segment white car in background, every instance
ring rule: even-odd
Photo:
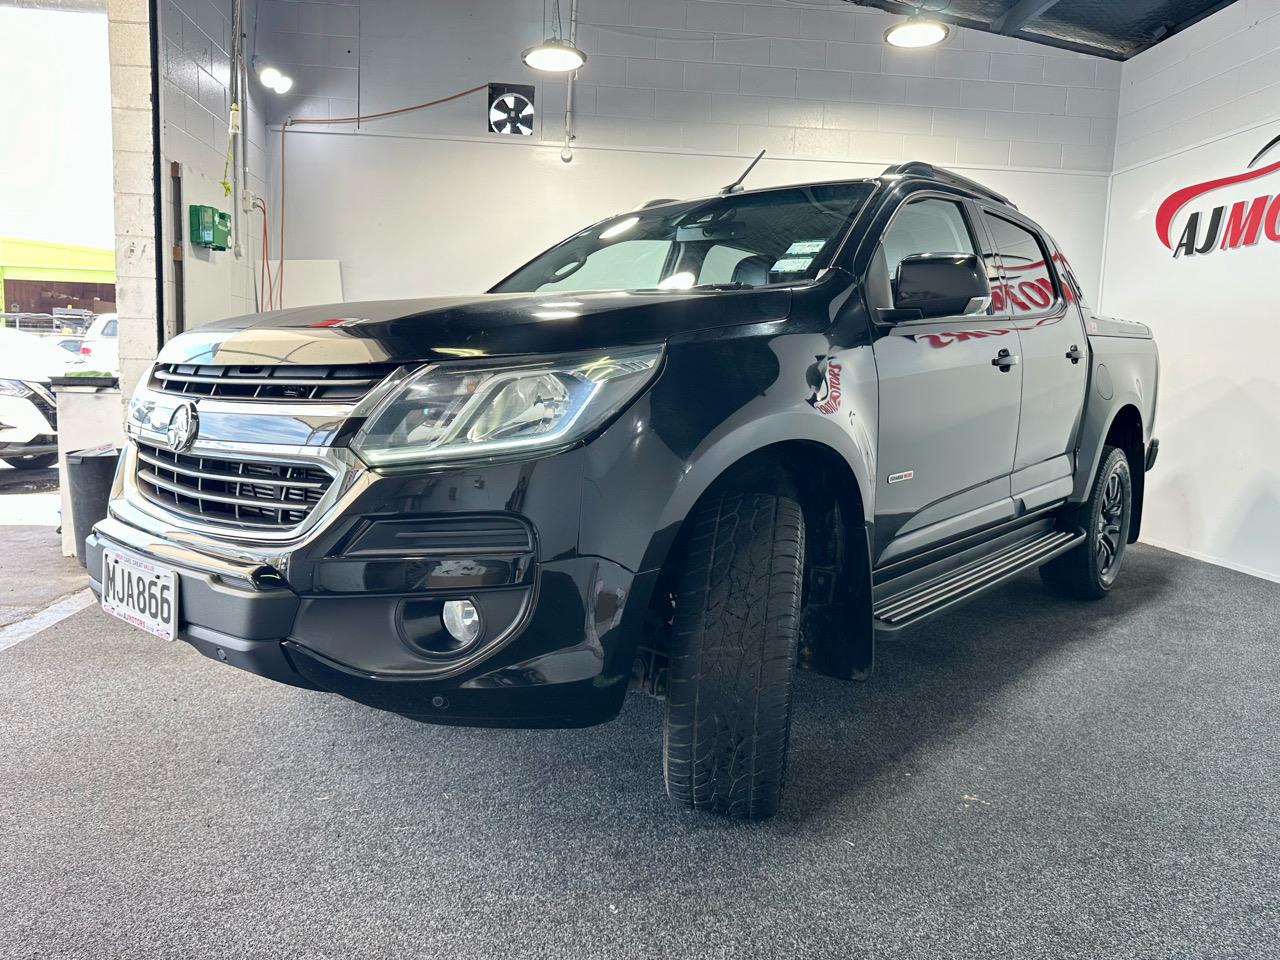
[[[88,329],[80,345],[80,359],[92,369],[112,374],[119,375],[118,316],[114,313],[105,313],[97,316]]]
[[[57,457],[56,437],[57,429],[56,406],[49,382],[51,377],[65,375],[70,371],[86,369],[80,359],[59,346],[56,340],[19,331],[0,328],[0,459],[17,469],[42,469],[53,464]]]

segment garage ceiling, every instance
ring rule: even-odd
[[[847,0],[857,4],[896,13],[910,14],[922,6],[932,16],[959,25],[1124,61],[1233,2],[1233,0],[949,0],[925,0],[921,3],[898,0]]]

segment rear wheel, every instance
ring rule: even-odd
[[[54,464],[57,459],[57,454],[44,454],[26,457],[0,457],[5,462],[13,468],[23,470],[31,470],[44,469]]]
[[[1041,579],[1055,594],[1082,599],[1100,599],[1110,590],[1118,576],[1129,533],[1132,504],[1132,478],[1128,461],[1123,450],[1113,447],[1106,447],[1088,500],[1072,513],[1070,520],[1086,531],[1086,538],[1080,545],[1040,568]]]
[[[790,499],[762,494],[729,494],[697,506],[680,566],[670,653],[664,736],[664,770],[668,794],[677,804],[742,819],[765,819],[777,811],[784,781],[790,727],[791,697],[799,634],[805,523],[799,505]]]

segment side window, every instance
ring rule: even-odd
[[[1047,255],[1036,235],[1023,227],[989,213],[984,213],[985,220],[992,235],[1003,265],[1003,279],[998,285],[993,283],[993,299],[998,310],[1016,316],[1041,314],[1049,310],[1059,297],[1054,275],[1048,265]]]
[[[873,263],[872,270],[887,272],[871,280],[881,287],[887,282],[891,301],[899,263],[906,257],[921,254],[977,254],[976,248],[963,211],[958,203],[934,197],[910,202],[897,212],[882,240],[879,254]]]
[[[672,242],[665,240],[642,240],[620,241],[593,251],[585,259],[565,264],[557,273],[557,279],[539,286],[537,290],[583,291],[603,289],[641,289],[658,287]]]
[[[977,253],[960,206],[954,202],[931,198],[908,203],[896,214],[881,243],[890,280],[896,276],[898,264],[904,257],[919,254]]]
[[[118,336],[118,320],[111,320],[103,327],[102,335],[109,338]]]

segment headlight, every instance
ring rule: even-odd
[[[0,379],[0,396],[23,397],[30,395],[33,391],[29,388],[22,381]]]
[[[356,453],[372,466],[429,462],[529,452],[570,444],[591,432],[631,400],[652,380],[662,353],[660,346],[560,357],[532,363],[451,364],[428,367],[410,376],[372,413],[351,444]]]

